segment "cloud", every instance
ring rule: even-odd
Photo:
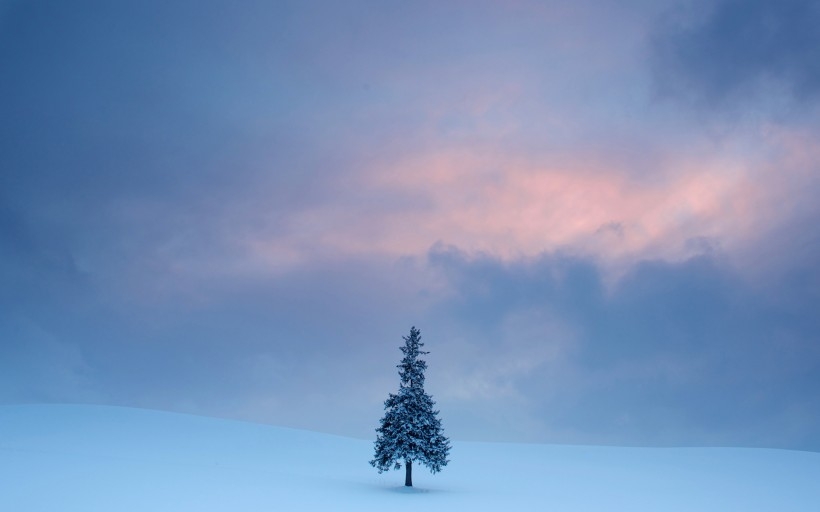
[[[820,8],[814,0],[791,0],[776,2],[761,0],[744,1],[734,0],[721,0],[714,2],[697,2],[691,5],[692,14],[686,15],[680,11],[668,14],[654,41],[654,74],[661,93],[699,101],[708,105],[731,104],[738,98],[760,93],[759,100],[765,103],[771,101],[771,93],[780,91],[799,102],[814,102],[820,95],[820,35],[815,28],[820,22]]]
[[[817,384],[818,349],[815,334],[819,322],[805,309],[816,303],[817,295],[787,278],[760,290],[738,275],[718,256],[701,256],[677,263],[649,261],[640,264],[609,291],[594,263],[554,253],[528,262],[509,263],[486,257],[472,258],[457,250],[441,248],[431,253],[431,264],[441,268],[456,292],[437,309],[461,338],[473,340],[473,352],[461,351],[466,360],[474,358],[495,369],[480,380],[507,394],[527,413],[527,421],[515,430],[519,436],[539,441],[674,445],[713,445],[729,444],[817,449],[818,416],[807,417],[808,411],[817,410],[817,398],[811,391]],[[470,382],[469,371],[450,376],[454,391],[440,391],[442,408],[464,409],[464,403],[473,403],[478,412],[489,403],[468,397],[462,387]],[[549,320],[528,333],[518,321],[535,313]],[[793,303],[773,303],[772,297],[790,296],[807,307],[795,309]],[[508,326],[519,325],[513,338],[525,345],[508,346]],[[803,424],[792,423],[796,414],[803,416]],[[804,269],[816,281],[816,269]],[[508,358],[519,361],[511,367]]]
[[[817,128],[811,119],[761,122],[707,129],[689,118],[686,103],[659,108],[649,95],[644,54],[647,33],[659,2],[589,3],[479,3],[466,10],[440,4],[323,4],[321,9],[296,3],[144,2],[132,5],[15,1],[0,20],[0,189],[0,333],[14,389],[4,400],[98,400],[119,404],[182,410],[369,436],[387,393],[394,390],[401,337],[413,323],[422,329],[431,350],[429,383],[449,430],[463,437],[578,442],[733,443],[816,447],[815,355],[811,343],[817,299]],[[657,41],[670,66],[659,71],[707,80],[684,60],[689,32],[715,38],[712,17],[738,5],[726,2],[697,24]],[[766,74],[747,56],[747,70],[702,94],[730,95]],[[809,102],[814,91],[794,63],[779,75]],[[753,2],[749,17],[775,9],[775,20],[791,14]]]
[[[421,254],[438,241],[471,252],[484,252],[508,260],[536,256],[545,251],[560,250],[594,258],[616,277],[635,262],[644,259],[680,261],[718,247],[739,260],[763,238],[811,210],[809,196],[818,187],[811,148],[817,132],[770,125],[716,140],[672,149],[650,157],[608,158],[609,154],[579,154],[573,151],[516,152],[492,145],[437,148],[419,147],[417,153],[367,162],[335,188],[339,193],[320,203],[306,205],[281,218],[282,232],[269,236],[262,232],[248,233],[248,256],[259,267],[279,265],[282,260],[297,262],[327,252],[357,256],[377,253],[392,257]],[[656,173],[635,172],[647,159],[656,161]]]
[[[287,5],[239,10],[204,2],[196,20],[189,19],[187,2],[99,9],[89,17],[58,2],[39,8],[20,2],[11,12],[0,58],[13,79],[0,84],[6,134],[2,139],[4,203],[36,231],[49,224],[78,268],[90,272],[101,286],[122,289],[140,288],[147,299],[210,275],[281,274],[328,253],[420,255],[437,241],[511,258],[568,247],[606,259],[631,261],[642,257],[683,258],[692,252],[687,240],[703,237],[731,246],[727,238],[751,237],[759,177],[749,163],[760,155],[729,155],[706,136],[674,133],[650,116],[642,125],[628,120],[646,106],[635,99],[641,82],[633,77],[641,37],[579,38],[576,28],[589,35],[631,30],[641,34],[646,15],[592,3],[587,7],[624,25],[612,25],[562,2],[544,6],[523,3],[508,11],[488,3],[467,14],[445,8],[442,14],[463,24],[464,33],[443,32],[429,9],[367,12],[380,21],[361,31],[359,15],[345,11],[337,24],[327,12],[309,14]],[[621,226],[619,237],[598,229],[615,222]],[[434,42],[416,38],[414,29],[438,35]],[[562,51],[523,52],[532,45]],[[747,143],[742,136],[726,145]]]
[[[27,318],[11,314],[6,311],[0,317],[0,329],[3,333],[3,342],[0,347],[0,402],[4,403],[83,402],[98,402],[104,400],[106,395],[97,385],[93,369],[86,359],[80,347],[73,343],[60,340]]]

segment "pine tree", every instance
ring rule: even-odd
[[[409,336],[403,338],[406,344],[400,348],[404,355],[399,366],[400,385],[398,394],[390,393],[385,403],[385,414],[377,431],[378,435],[375,444],[375,458],[369,462],[381,473],[390,469],[400,469],[403,463],[405,467],[405,486],[412,486],[412,462],[417,461],[428,467],[433,474],[439,471],[448,463],[450,442],[443,434],[440,420],[437,416],[439,411],[433,409],[435,402],[424,390],[424,373],[428,364],[418,356],[429,353],[421,350],[423,346],[419,330],[412,326]]]

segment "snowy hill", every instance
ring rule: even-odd
[[[278,427],[145,410],[96,406],[41,405],[37,406],[0,406],[0,510],[17,512],[170,511],[377,510],[398,510],[713,511],[816,511],[820,502],[820,453],[757,449],[713,448],[648,449],[453,442],[450,465],[434,477],[421,468],[414,472],[414,489],[403,488],[403,471],[380,475],[366,463],[372,456],[372,442]]]

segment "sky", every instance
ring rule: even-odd
[[[416,325],[429,351],[426,389],[437,401],[446,435],[461,440],[665,446],[759,446],[820,451],[820,30],[820,2],[804,0],[349,1],[276,1],[148,0],[140,2],[0,0],[0,403],[95,403],[157,409],[275,424],[372,439],[388,393],[397,390],[401,339]]]

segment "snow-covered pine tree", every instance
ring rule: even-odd
[[[412,326],[409,336],[403,338],[406,344],[400,348],[404,355],[399,366],[400,385],[398,394],[390,393],[385,403],[385,414],[377,431],[378,435],[375,444],[375,458],[369,462],[382,473],[392,468],[399,470],[403,462],[405,466],[405,486],[412,486],[412,462],[417,461],[428,467],[433,474],[439,471],[448,463],[450,442],[442,433],[441,421],[437,416],[439,411],[433,409],[435,402],[424,390],[424,373],[428,364],[418,356],[429,353],[421,350],[422,345],[420,331]]]

